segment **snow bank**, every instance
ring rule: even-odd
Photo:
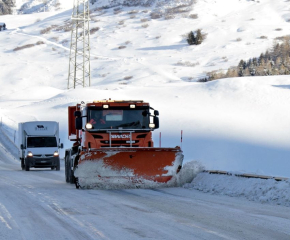
[[[290,180],[282,181],[277,181],[273,179],[265,179],[247,178],[228,175],[210,174],[205,172],[201,172],[195,177],[191,183],[187,183],[183,186],[184,188],[195,189],[204,192],[213,194],[224,195],[235,197],[242,197],[247,199],[253,201],[264,203],[275,204],[279,205],[290,206]]]

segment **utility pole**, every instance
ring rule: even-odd
[[[90,43],[89,39],[90,35],[89,23],[90,19],[89,6],[89,0],[74,0],[74,3],[71,20],[72,21],[71,40],[70,50],[69,65],[68,82],[67,89],[75,88],[79,85],[85,87],[90,86]]]

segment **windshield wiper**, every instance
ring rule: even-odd
[[[139,122],[141,121],[134,122],[136,121],[128,123],[127,123],[116,126],[116,128],[123,127],[127,127],[136,126],[141,123]]]

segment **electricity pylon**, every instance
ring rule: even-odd
[[[90,36],[89,21],[90,21],[89,8],[89,0],[74,0],[74,3],[71,20],[72,22],[70,51],[69,64],[68,83],[67,88],[75,88],[79,85],[85,87],[90,86],[90,39],[89,41]]]

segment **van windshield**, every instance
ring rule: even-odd
[[[27,148],[32,148],[49,147],[57,147],[57,144],[56,137],[28,137],[27,140]]]

